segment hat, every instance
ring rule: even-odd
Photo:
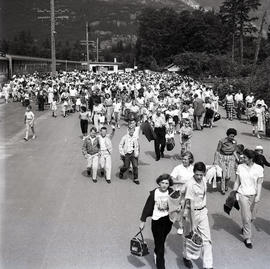
[[[260,145],[259,145],[255,147],[255,150],[263,150],[263,147]]]

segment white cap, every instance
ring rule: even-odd
[[[263,150],[263,147],[260,145],[259,145],[255,147],[255,150]]]

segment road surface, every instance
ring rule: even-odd
[[[165,158],[158,162],[155,161],[153,142],[149,143],[142,134],[140,138],[141,150],[139,168],[140,185],[134,184],[131,178],[119,179],[118,174],[121,163],[118,151],[118,145],[121,137],[127,130],[123,121],[121,129],[117,129],[113,142],[113,157],[112,184],[107,184],[104,179],[99,178],[96,185],[87,177],[85,169],[86,164],[81,151],[82,142],[79,124],[78,113],[65,118],[59,117],[53,118],[48,111],[41,113],[34,111],[38,118],[36,124],[37,140],[23,141],[24,133],[23,119],[24,109],[19,104],[0,105],[0,169],[1,225],[0,268],[7,269],[122,269],[155,268],[153,260],[153,240],[150,227],[150,218],[147,222],[144,235],[150,249],[150,255],[141,258],[130,255],[129,244],[131,237],[137,232],[141,212],[149,191],[156,187],[155,180],[161,173],[170,173],[178,163],[179,142],[173,152],[165,152]],[[254,234],[254,246],[252,250],[245,248],[240,233],[241,225],[240,214],[235,209],[229,217],[223,211],[225,196],[214,190],[207,193],[207,202],[213,245],[214,268],[221,269],[266,269],[270,268],[270,169],[266,167],[261,200],[257,219],[253,228]],[[192,150],[196,161],[203,161],[207,164],[213,163],[213,155],[219,139],[225,137],[226,128],[233,127],[238,130],[237,141],[252,149],[259,144],[264,147],[266,158],[270,158],[270,139],[259,140],[251,135],[251,125],[237,121],[232,122],[222,119],[217,123],[217,127],[195,132],[192,141]],[[173,227],[166,244],[166,264],[168,269],[184,268],[182,260],[182,239]],[[195,268],[202,268],[201,259],[193,263]]]

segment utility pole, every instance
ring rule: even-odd
[[[86,45],[87,59],[87,71],[89,68],[89,26],[87,21],[86,24]]]
[[[96,46],[96,61],[99,62],[99,40],[97,37]]]
[[[50,0],[51,16],[51,76],[54,77],[56,76],[56,59],[55,42],[55,33],[56,35],[55,26],[55,13],[54,0]]]

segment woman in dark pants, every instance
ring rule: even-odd
[[[156,181],[159,187],[151,191],[149,196],[144,207],[141,218],[140,229],[143,230],[147,217],[152,217],[152,223],[151,227],[154,239],[155,248],[154,251],[154,256],[156,267],[158,269],[165,269],[164,248],[165,241],[167,236],[171,230],[172,224],[169,218],[168,198],[170,194],[173,190],[170,188],[173,184],[172,177],[168,174],[163,174],[158,177]]]
[[[85,106],[82,106],[81,109],[80,115],[79,115],[81,130],[83,135],[83,139],[87,136],[88,130],[88,123],[90,119],[89,112],[88,113]]]

